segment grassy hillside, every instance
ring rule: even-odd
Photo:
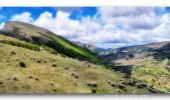
[[[71,57],[76,58],[83,60],[85,60],[98,64],[100,63],[100,61],[96,54],[92,53],[90,50],[86,49],[84,49],[65,39],[45,29],[32,25],[20,22],[7,22],[3,30],[5,35],[13,37],[24,40],[24,41],[31,42],[36,44],[43,45],[47,46],[55,50],[56,50],[56,52],[62,53],[66,55]]]
[[[139,88],[135,86],[131,85],[125,84],[128,80],[123,78],[123,74],[106,69],[98,65],[95,65],[90,63],[77,60],[64,56],[64,57],[59,54],[53,54],[47,50],[42,50],[41,51],[42,47],[38,45],[23,41],[13,38],[2,35],[0,35],[0,42],[5,40],[12,41],[11,43],[5,42],[1,42],[0,45],[0,83],[0,93],[153,93],[146,88]],[[32,49],[32,47],[41,48],[41,49]],[[18,44],[14,46],[13,42],[16,43]],[[29,45],[28,47],[24,45]]]
[[[112,64],[119,67],[122,66],[125,70],[129,70],[125,67],[130,65],[131,67],[131,77],[135,78],[136,79],[141,80],[146,83],[154,86],[165,92],[170,93],[170,72],[169,68],[170,56],[170,48],[169,44],[170,42],[166,41],[168,42],[163,42],[148,44],[146,45],[129,47],[116,49],[115,51],[107,55],[104,55],[103,58],[105,62]],[[132,55],[131,57],[129,56]]]
[[[143,58],[136,58],[125,60],[127,59],[120,59],[114,62],[121,64],[122,65],[131,65],[133,66],[131,76],[137,79],[141,80],[146,83],[157,87],[158,88],[169,93],[170,91],[170,71],[168,70],[169,66],[168,63],[168,59],[163,60],[159,61],[155,59],[152,57],[147,57]]]

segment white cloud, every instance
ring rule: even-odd
[[[115,47],[140,44],[170,40],[170,14],[166,13],[164,13],[164,8],[143,8],[135,7],[109,8],[101,7],[103,8],[98,8],[98,11],[96,15],[92,17],[83,17],[79,20],[74,20],[70,18],[71,14],[72,13],[61,11],[57,12],[55,17],[49,12],[45,12],[41,14],[38,18],[33,21],[33,18],[31,18],[31,14],[28,12],[23,13],[18,15],[16,15],[11,19],[32,23],[32,24],[40,26],[49,30],[57,34],[65,37],[73,41],[78,41],[93,44],[99,47],[106,48],[115,48]],[[156,14],[155,11],[159,11],[160,15]]]
[[[14,15],[11,19],[13,21],[18,21],[25,22],[29,23],[33,21],[33,17],[32,19],[31,14],[32,13],[26,12],[23,13]]]
[[[100,7],[99,9],[98,7],[98,12],[101,17],[102,21],[107,24],[113,24],[120,25],[126,28],[145,29],[150,29],[156,27],[160,23],[157,17],[158,17],[155,12],[156,10],[158,11],[159,9],[159,12],[163,12],[165,10],[162,8],[155,8],[139,7]]]
[[[5,23],[1,23],[0,25],[0,29],[2,29],[4,27]]]

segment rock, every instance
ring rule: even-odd
[[[111,84],[113,82],[109,80],[109,81],[106,82],[109,84]]]
[[[126,74],[124,74],[123,77],[126,78],[130,78],[130,75]]]
[[[72,71],[77,71],[74,69],[72,69]]]
[[[118,86],[120,89],[124,89],[126,87],[122,84],[118,84]]]
[[[73,73],[71,75],[76,78],[79,78],[79,76]]]
[[[73,84],[76,86],[78,86],[78,83],[76,82]]]
[[[84,61],[85,64],[90,63],[88,61]]]
[[[136,83],[137,82],[133,79],[129,79],[131,80],[128,80],[127,84],[131,86],[134,86]]]
[[[159,91],[152,86],[149,86],[147,87],[150,92],[155,93],[159,93]]]
[[[111,83],[112,88],[113,87],[116,87],[116,84],[115,83]]]
[[[52,86],[54,86],[56,85],[52,82],[50,82],[51,87]]]
[[[18,77],[16,76],[14,76],[13,79],[15,81],[19,81]]]
[[[15,55],[16,53],[13,51],[11,51],[11,54]]]
[[[129,84],[125,81],[121,81],[120,84],[128,85]]]
[[[143,88],[147,87],[147,85],[141,82],[134,84],[139,88]]]

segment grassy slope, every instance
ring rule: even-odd
[[[166,67],[167,65],[167,61],[168,61],[167,59],[160,61],[155,60],[153,57],[146,57],[142,58],[136,58],[127,60],[123,59],[125,60],[118,60],[115,62],[120,63],[123,65],[133,65],[133,69],[132,76],[133,77],[137,79],[141,80],[148,84],[153,85],[160,89],[161,90],[165,91],[166,92],[170,92],[170,71],[168,71]]]
[[[117,52],[117,51],[120,52],[120,51],[122,52],[133,53],[133,54],[137,53],[138,57],[137,57],[130,59],[119,59],[115,61],[109,58],[110,62],[113,61],[117,63],[117,64],[126,65],[132,65],[133,67],[132,77],[136,78],[137,79],[141,80],[148,84],[153,85],[162,90],[166,92],[170,93],[170,72],[167,66],[169,66],[168,63],[170,56],[169,49],[168,47],[169,41],[165,41],[167,42],[161,42],[144,45],[138,46],[129,47],[121,48],[113,50],[113,54]],[[166,46],[165,50],[155,51],[155,49],[157,50],[165,46]],[[163,52],[164,51],[166,52]],[[161,59],[162,58],[164,59]]]
[[[94,63],[100,63],[100,62],[99,58],[95,54],[90,51],[86,49],[84,49],[63,38],[54,34],[55,33],[49,32],[49,31],[36,26],[30,25],[25,23],[17,22],[8,22],[7,24],[11,26],[14,26],[20,28],[24,30],[24,33],[26,37],[36,36],[40,36],[47,39],[48,40],[52,41],[55,45],[54,48],[52,47],[54,49],[59,52],[62,53],[67,54],[65,55],[71,56],[77,58],[83,59],[84,57],[84,60],[87,60]]]
[[[131,92],[140,93],[148,93],[150,92],[146,89],[137,89],[136,87],[130,86],[126,86],[127,92],[123,91],[117,87],[113,87],[106,82],[110,80],[114,82],[115,83],[119,83],[122,78],[122,74],[121,74],[117,72],[113,72],[100,66],[91,64],[89,63],[81,62],[81,61],[69,58],[65,58],[58,55],[51,54],[46,52],[36,51],[30,50],[25,48],[14,46],[2,43],[0,43],[0,72],[1,70],[0,77],[0,92],[3,93],[90,93],[93,89],[97,91],[97,93],[133,93]],[[98,86],[95,88],[93,88],[86,85],[90,82],[96,82]],[[25,68],[20,67],[19,62],[23,62],[25,63],[27,67]],[[8,37],[2,36],[0,36],[0,40],[2,40]],[[75,78],[72,74],[74,73],[80,78]],[[17,77],[18,81],[14,80],[13,81],[14,77]],[[16,53],[17,54],[11,54],[12,51]],[[13,41],[18,41],[20,40],[13,39]],[[52,67],[53,64],[57,65],[55,66],[57,67]],[[34,78],[29,78],[29,76],[31,76]],[[75,84],[76,82],[78,85],[77,87]],[[12,38],[8,39],[12,41]],[[35,79],[37,78],[38,80]]]

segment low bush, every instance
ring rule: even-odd
[[[0,43],[10,44],[11,45],[25,48],[30,49],[36,51],[40,51],[40,49],[38,45],[30,43],[22,42],[18,41],[6,40],[0,40]]]
[[[19,63],[20,67],[26,68],[27,67],[25,63],[23,62],[21,62]]]

